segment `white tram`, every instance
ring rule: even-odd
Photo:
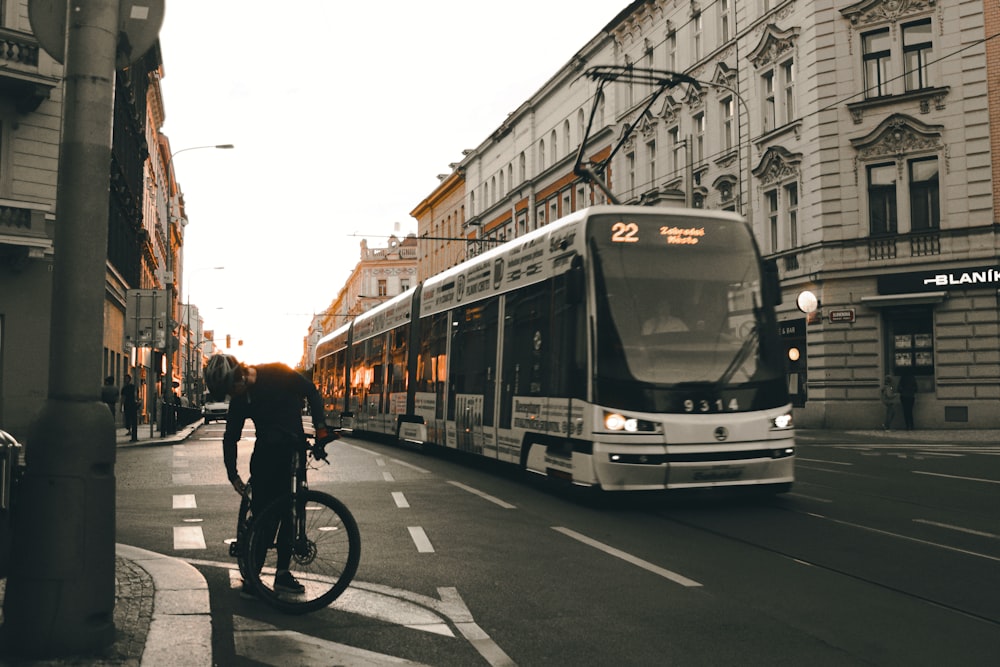
[[[424,281],[421,285],[367,312],[319,342],[314,377],[331,411],[355,432],[450,448],[515,464],[533,472],[607,490],[639,490],[758,485],[785,492],[793,483],[794,435],[784,365],[773,306],[781,299],[775,266],[762,262],[750,229],[736,214],[716,211],[627,206],[600,206],[581,210]]]

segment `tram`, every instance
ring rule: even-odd
[[[605,205],[580,210],[447,270],[354,319],[318,342],[314,376],[330,411],[358,436],[383,436],[428,447],[442,447],[513,464],[532,472],[578,485],[616,491],[752,486],[786,492],[794,481],[794,426],[774,308],[781,300],[776,264],[762,261],[750,227],[735,213],[699,209]]]

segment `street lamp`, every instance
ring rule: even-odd
[[[168,319],[170,326],[166,348],[166,366],[162,394],[165,400],[173,398],[173,352],[172,338],[174,307],[174,272],[173,251],[169,228],[170,222],[168,209],[168,217],[166,271],[166,281],[167,299],[169,306],[169,314]],[[177,155],[188,151],[204,149],[234,149],[234,144],[218,144],[189,147],[171,153],[165,166],[165,176],[168,187],[172,183],[176,184],[176,179],[172,177],[172,167],[173,161]],[[161,421],[161,437],[174,432],[175,428],[174,420],[169,410],[164,409],[163,413],[164,417]],[[172,205],[172,195],[168,199],[168,207]],[[168,196],[173,194],[168,191]]]

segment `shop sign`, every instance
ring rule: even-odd
[[[829,313],[829,319],[831,323],[855,323],[855,308],[848,308],[846,309],[841,309],[831,310]]]
[[[893,294],[962,289],[991,288],[1000,288],[1000,269],[996,266],[981,266],[981,267],[945,270],[940,269],[909,273],[884,275],[877,277],[878,294]]]

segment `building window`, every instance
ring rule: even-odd
[[[903,59],[905,90],[911,91],[929,87],[929,79],[927,69],[932,50],[931,27],[930,18],[916,22],[902,25],[903,43]]]
[[[729,96],[721,101],[720,106],[722,125],[722,138],[724,150],[729,151],[734,149],[736,143],[735,138],[735,109],[733,97]]]
[[[774,253],[778,251],[780,247],[779,240],[779,221],[778,194],[778,190],[768,190],[765,194],[769,226],[770,244],[770,252]]]
[[[410,280],[407,278],[402,278],[400,281],[400,285],[401,291],[405,292],[407,290],[410,288]]]
[[[559,156],[558,149],[558,141],[557,134],[555,130],[551,131],[550,139],[551,145],[550,149],[551,153],[551,164],[555,165],[558,160]]]
[[[377,295],[380,297],[384,297],[388,295],[387,281],[384,279],[379,279],[377,283]]]
[[[705,134],[705,128],[706,122],[704,113],[698,113],[693,116],[694,131],[693,162],[696,164],[702,162],[705,156],[704,148]]]
[[[763,73],[761,77],[762,89],[762,99],[763,127],[765,132],[775,129],[777,125],[774,72],[768,71]]]
[[[535,227],[537,228],[543,226],[545,223],[545,216],[546,208],[544,204],[542,204],[536,207],[536,214]]]
[[[691,17],[692,31],[692,40],[693,38],[692,49],[694,62],[699,61],[702,57],[703,18],[700,12]]]
[[[794,63],[791,58],[781,64],[780,69],[782,79],[781,83],[784,90],[784,107],[782,110],[782,116],[785,123],[791,123],[795,118],[795,90]]]
[[[545,170],[545,146],[544,139],[541,140],[539,140],[538,154],[539,168],[539,173]]]
[[[519,183],[523,183],[526,179],[526,156],[524,152],[521,152],[519,156]]]
[[[683,165],[683,160],[680,151],[684,148],[680,138],[678,126],[668,129],[668,149],[671,162],[669,166],[671,178],[675,178],[680,172]]]
[[[628,191],[633,194],[636,186],[635,163],[635,155],[633,151],[626,154],[626,167]]]
[[[585,208],[589,205],[586,195],[586,186],[581,184],[577,186],[576,195],[576,210],[580,209]]]
[[[867,167],[868,183],[869,213],[870,235],[897,233],[896,175],[896,167],[894,163],[875,165]]]
[[[666,36],[667,52],[667,69],[670,71],[678,71],[677,52],[677,35],[675,30],[672,29],[668,31]]]
[[[794,248],[800,245],[798,233],[797,219],[798,209],[798,192],[797,183],[790,183],[785,186],[785,211],[788,224],[789,247]]]
[[[939,179],[938,161],[936,157],[910,160],[909,167],[910,213],[911,231],[917,231],[940,228]]]
[[[550,223],[558,220],[559,216],[559,203],[557,197],[553,197],[549,202],[549,211],[548,220]]]
[[[656,140],[647,142],[646,147],[648,157],[649,171],[649,187],[655,187],[657,179],[656,160]]]
[[[562,214],[565,215],[572,211],[572,192],[569,188],[563,191],[562,196],[561,206]]]
[[[732,4],[731,0],[720,0],[719,3],[720,32],[721,40],[724,43],[729,41],[731,37],[732,8]]]
[[[891,40],[889,28],[885,28],[862,35],[865,94],[867,98],[875,98],[890,94],[889,82],[892,75],[891,66]]]

